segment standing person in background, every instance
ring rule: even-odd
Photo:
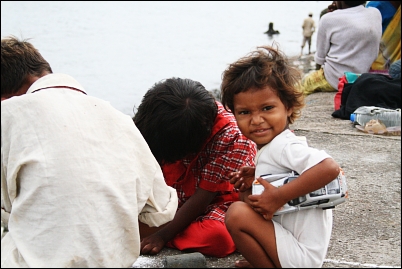
[[[319,22],[317,36],[315,59],[317,71],[307,74],[302,80],[301,89],[305,95],[320,91],[331,92],[337,92],[339,79],[343,76],[345,72],[350,72],[358,74],[369,72],[370,67],[378,55],[381,36],[381,13],[376,8],[364,8],[365,1],[336,1],[329,6],[329,10],[334,10],[322,16]]]
[[[25,40],[21,41],[14,37],[1,39],[1,220],[9,230],[1,238],[1,267],[61,268],[66,267],[131,267],[140,254],[139,221],[152,226],[159,226],[173,219],[178,204],[176,192],[164,182],[162,171],[142,136],[129,117],[111,106],[108,102],[87,95],[83,87],[73,77],[63,74],[54,74],[49,64],[32,44]]]
[[[307,41],[308,47],[308,54],[311,54],[311,44],[312,36],[315,30],[316,26],[315,27],[315,22],[312,18],[313,14],[310,12],[308,15],[308,17],[304,19],[302,26],[303,32],[303,39],[301,47],[301,55],[303,54],[303,50],[306,43]]]
[[[226,211],[233,202],[239,200],[238,193],[230,182],[229,173],[236,171],[245,165],[254,165],[254,158],[256,151],[255,144],[242,135],[232,114],[227,112],[223,107],[201,83],[189,79],[171,78],[157,83],[146,93],[133,118],[135,123],[141,132],[162,168],[167,184],[175,188],[179,198],[179,208],[173,220],[169,223],[160,228],[148,227],[142,224],[141,235],[141,254],[158,254],[164,246],[178,249],[182,251],[197,251],[205,255],[216,257],[224,257],[232,253],[236,250],[234,243],[224,224],[224,219]]]

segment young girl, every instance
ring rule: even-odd
[[[300,80],[299,72],[288,64],[286,57],[277,49],[263,46],[232,64],[224,71],[221,89],[223,106],[233,113],[242,133],[257,144],[256,167],[243,167],[237,172],[231,173],[231,183],[241,191],[241,200],[232,204],[227,211],[225,222],[239,252],[244,256],[245,260],[235,262],[235,267],[321,267],[327,251],[332,229],[332,210],[318,208],[308,209],[276,216],[272,215],[287,202],[323,187],[337,177],[340,172],[339,165],[324,151],[308,147],[306,142],[299,139],[289,128],[289,124],[299,117],[303,104],[303,94],[297,90],[297,85]],[[295,180],[278,188],[261,179],[259,175],[286,173],[295,170],[300,176]],[[256,177],[265,188],[261,195],[250,195],[252,182]]]

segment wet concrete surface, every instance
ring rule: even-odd
[[[331,93],[315,93],[306,97],[306,106],[301,117],[291,127],[297,135],[306,136],[309,145],[326,151],[337,161],[344,171],[347,178],[349,196],[346,202],[337,206],[333,211],[333,231],[326,259],[322,268],[401,268],[401,136],[391,136],[367,134],[356,129],[350,121],[334,118],[331,115],[334,110],[334,100],[335,92]],[[177,250],[166,248],[154,256],[142,255],[133,266],[142,268],[163,267],[163,259],[167,256],[185,254]],[[207,268],[233,268],[236,260],[241,259],[241,255],[237,252],[224,258],[205,257]],[[299,67],[302,72],[306,73],[311,71],[316,67],[311,54],[300,58],[296,57],[292,59],[294,65]],[[190,269],[191,263],[188,263]]]

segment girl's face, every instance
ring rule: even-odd
[[[292,114],[293,109],[287,109],[274,91],[269,86],[262,89],[250,89],[245,92],[242,92],[234,96],[234,115],[240,130],[245,136],[256,143],[259,150],[262,147],[273,140],[274,138],[288,127],[288,117]]]

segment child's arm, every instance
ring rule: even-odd
[[[243,192],[251,188],[255,177],[255,167],[248,166],[244,166],[239,169],[239,171],[233,172],[229,174],[230,182],[232,184],[234,184],[234,187],[242,192]]]
[[[234,184],[234,188],[238,189],[240,191],[239,196],[239,200],[241,201],[248,202],[248,197],[251,193],[252,182],[254,181],[255,177],[255,167],[248,166],[244,166],[239,169],[239,171],[233,172],[229,174],[230,182],[232,184]]]
[[[261,195],[252,195],[248,196],[251,206],[258,212],[265,215],[265,218],[270,219],[272,218],[274,213],[286,203],[291,200],[321,188],[336,178],[340,172],[340,166],[331,158],[327,158],[304,172],[295,180],[278,188],[275,187],[263,179],[259,179],[260,183],[264,185],[265,189]]]
[[[208,191],[198,188],[194,194],[187,200],[177,212],[173,220],[166,225],[155,233],[145,238],[141,242],[141,254],[156,254],[160,252],[167,242],[171,240],[180,232],[186,229],[189,224],[196,219],[199,215],[203,214],[208,205],[212,202],[217,193]]]

